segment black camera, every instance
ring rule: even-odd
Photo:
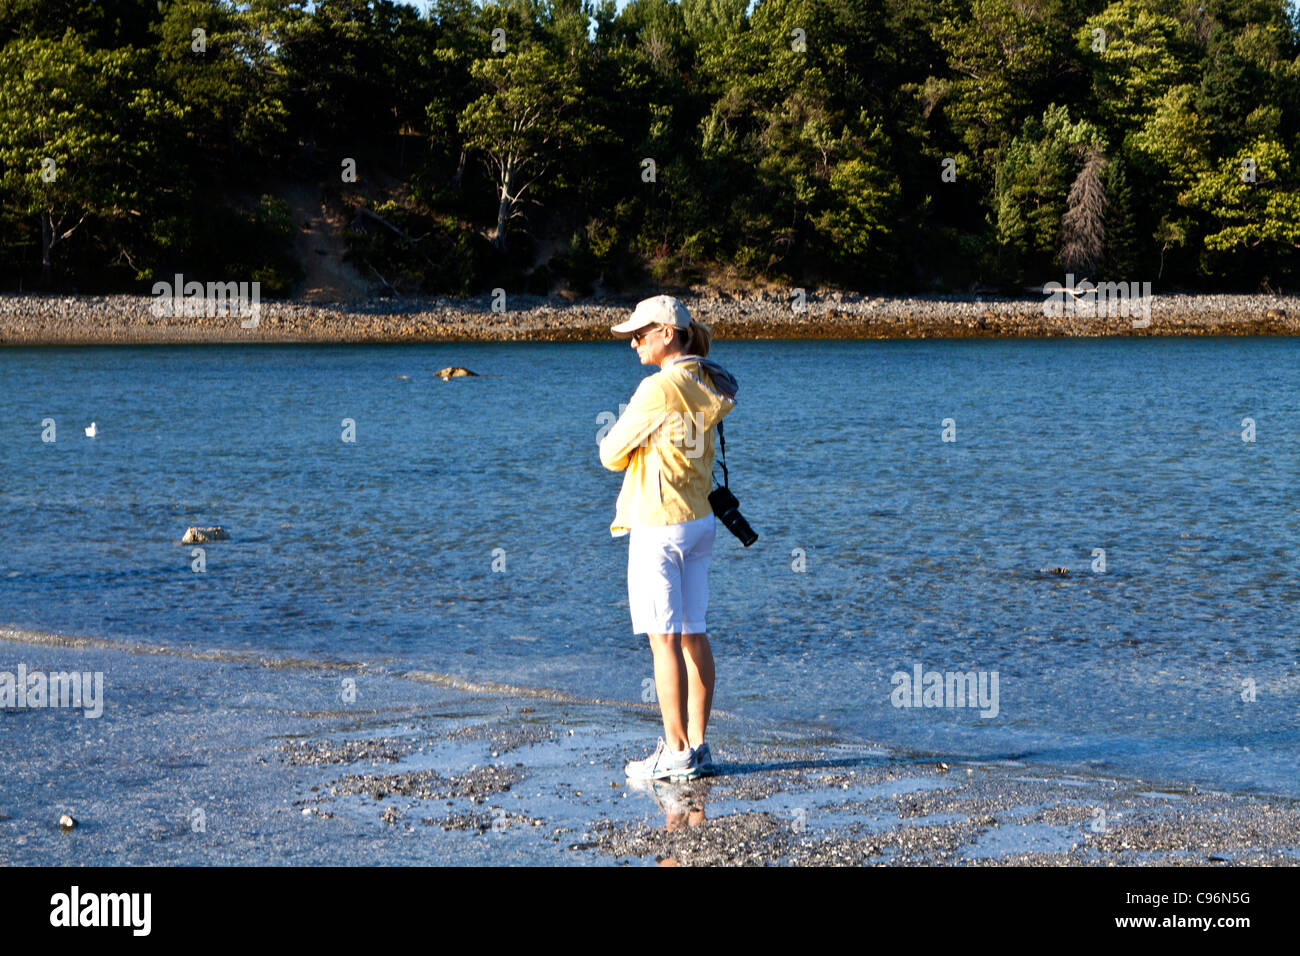
[[[715,488],[709,495],[708,499],[715,513],[729,530],[747,547],[754,543],[758,536],[738,510],[739,502],[726,485]]]

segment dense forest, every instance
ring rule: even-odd
[[[305,273],[295,242],[304,206],[337,219],[342,262],[385,294],[474,294],[489,289],[570,294],[723,281],[917,292],[982,289],[1016,292],[1065,276],[1152,282],[1156,289],[1294,290],[1300,278],[1300,25],[1290,0],[631,0],[620,12],[611,0],[432,0],[422,7],[377,0],[0,0],[0,289],[147,292],[155,278],[261,281],[265,297],[297,294]]]

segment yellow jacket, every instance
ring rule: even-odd
[[[598,444],[601,464],[611,471],[624,471],[624,478],[610,530],[612,537],[626,535],[632,526],[660,526],[696,520],[713,512],[707,497],[711,490],[714,453],[714,428],[735,406],[736,380],[713,361],[695,356],[685,356],[667,361],[661,370],[640,382],[627,407]]]

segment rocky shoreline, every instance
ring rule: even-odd
[[[84,296],[0,294],[0,345],[27,346],[123,344],[350,343],[518,341],[601,341],[609,338],[609,327],[625,318],[640,296],[604,296],[597,299],[508,295],[504,311],[493,311],[491,296],[468,298],[375,299],[350,303],[316,303],[293,300],[261,302],[256,327],[244,328],[237,314],[206,316],[156,316],[150,311],[155,298],[141,295]],[[1010,299],[968,295],[894,298],[829,291],[809,291],[804,306],[797,312],[787,291],[749,294],[706,293],[679,296],[696,317],[712,326],[716,338],[793,339],[846,338],[871,339],[1254,335],[1300,335],[1300,296],[1262,295],[1152,295],[1149,322],[1120,315],[1046,315],[1044,295]]]

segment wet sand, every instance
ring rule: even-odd
[[[1036,764],[1030,755],[1004,754],[963,761],[942,755],[909,753],[719,711],[709,732],[719,775],[685,784],[630,785],[622,764],[649,751],[660,731],[657,710],[641,703],[589,700],[546,689],[514,688],[431,672],[397,670],[376,662],[292,660],[244,652],[202,651],[0,629],[0,669],[99,670],[106,676],[104,716],[91,720],[69,710],[0,710],[0,745],[8,784],[0,794],[0,863],[391,865],[413,864],[670,865],[1294,865],[1300,858],[1300,802],[1268,795],[1204,791],[1186,784],[1115,778],[1102,767],[1064,768]],[[57,829],[62,812],[79,820],[71,834]]]
[[[261,302],[256,328],[244,328],[240,316],[153,316],[151,296],[78,296],[1,294],[0,299],[0,345],[182,344],[191,343],[344,343],[608,340],[610,326],[625,319],[640,295],[576,299],[570,297],[506,296],[502,311],[494,311],[491,296],[472,298],[377,299],[336,304],[289,300]],[[1153,295],[1149,319],[1119,315],[1045,315],[1043,294],[1007,300],[974,295],[888,298],[827,290],[810,290],[797,310],[788,290],[758,294],[679,294],[694,316],[711,325],[717,338],[866,338],[870,339],[1248,335],[1300,335],[1300,297],[1265,295]]]

